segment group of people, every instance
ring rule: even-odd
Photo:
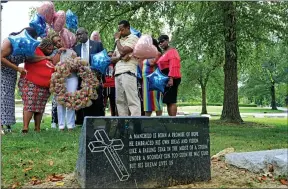
[[[157,57],[150,59],[141,60],[133,57],[133,50],[139,38],[130,32],[130,25],[128,21],[124,20],[118,23],[118,32],[114,33],[115,43],[115,49],[107,52],[111,59],[111,63],[108,68],[106,74],[96,73],[101,85],[97,88],[98,98],[92,101],[92,105],[76,111],[57,104],[57,94],[53,97],[52,114],[52,127],[56,127],[57,123],[60,130],[64,130],[66,124],[69,131],[74,128],[76,124],[82,125],[85,116],[105,116],[105,109],[108,99],[110,103],[111,116],[139,116],[143,115],[150,116],[154,110],[157,116],[162,116],[162,103],[166,103],[169,116],[176,116],[177,110],[177,95],[178,87],[181,81],[180,62],[180,57],[176,49],[169,45],[169,37],[166,35],[161,35],[157,40],[153,38],[153,45],[157,48],[159,52]],[[78,43],[70,47],[64,47],[60,37],[56,34],[43,39],[37,48],[33,57],[25,57],[20,55],[12,56],[12,46],[8,39],[5,39],[2,45],[1,56],[1,127],[6,126],[8,132],[11,131],[11,125],[15,124],[15,97],[14,93],[17,77],[17,71],[21,74],[18,85],[21,95],[23,103],[23,134],[28,132],[30,120],[34,117],[35,125],[35,131],[40,132],[40,124],[47,101],[50,95],[49,90],[50,81],[56,64],[73,54],[88,62],[88,66],[91,63],[92,55],[100,52],[104,49],[99,33],[93,32],[89,40],[87,29],[82,28],[78,28],[76,32],[76,36]],[[147,78],[157,67],[170,78],[163,94],[158,91],[149,91]],[[81,87],[81,79],[76,73],[72,73],[66,80],[66,88],[68,92],[74,92]],[[35,29],[29,27],[25,28],[29,35],[35,39],[38,37]],[[24,62],[24,68],[18,67],[19,64]],[[23,31],[16,33],[12,33],[9,35],[17,35]],[[141,78],[137,77],[140,71]]]

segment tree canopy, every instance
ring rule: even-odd
[[[182,62],[182,82],[179,97],[186,100],[202,100],[202,105],[206,107],[206,99],[223,102],[222,119],[233,122],[242,122],[238,107],[238,85],[241,84],[240,95],[246,95],[257,94],[257,91],[264,95],[270,95],[264,86],[268,86],[269,77],[275,79],[276,84],[281,82],[277,79],[288,73],[285,67],[287,52],[287,23],[288,3],[283,1],[268,2],[260,1],[245,2],[241,1],[230,2],[226,1],[203,1],[199,2],[179,1],[103,1],[96,2],[87,1],[56,1],[55,6],[56,10],[71,10],[79,17],[79,26],[86,28],[90,33],[94,30],[99,31],[105,48],[112,49],[114,45],[113,35],[117,28],[118,22],[124,19],[128,20],[132,26],[143,33],[149,34],[156,38],[162,33],[168,33],[172,38],[171,44],[179,50]],[[262,66],[266,62],[271,62],[276,70]],[[215,87],[220,95],[209,93],[209,88],[216,92]],[[253,83],[260,81],[258,86]],[[188,85],[191,92],[187,92]],[[219,95],[225,97],[220,100]],[[202,98],[198,98],[201,93]]]

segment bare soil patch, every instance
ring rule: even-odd
[[[246,170],[237,168],[233,166],[228,165],[222,160],[211,161],[211,168],[212,180],[205,182],[199,182],[187,185],[181,185],[170,187],[171,188],[288,188],[287,181],[285,179],[281,181],[272,177],[266,176],[261,175],[263,174],[258,174],[252,173]],[[33,185],[33,183],[29,183],[22,188],[80,188],[75,178],[74,173],[70,174],[66,174],[62,175],[64,179],[58,182],[44,181],[40,184]]]

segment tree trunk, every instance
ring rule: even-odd
[[[275,83],[276,82],[272,82],[272,84],[270,88],[271,96],[271,104],[272,110],[277,110],[276,99]]]
[[[201,85],[202,97],[202,109],[201,114],[207,114],[207,109],[206,94],[206,86],[205,85]]]
[[[239,123],[243,122],[242,117],[241,119],[238,103],[238,88],[237,83],[238,85],[237,70],[237,53],[236,30],[236,8],[234,2],[228,1],[230,2],[222,2],[223,11],[224,27],[225,49],[225,57],[224,72],[225,76],[224,83],[224,93],[223,108],[222,112],[221,119],[228,122]]]

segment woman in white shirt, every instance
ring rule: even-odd
[[[58,120],[59,130],[63,131],[65,127],[65,119],[67,126],[68,130],[72,130],[75,126],[75,110],[73,109],[69,109],[63,105],[57,104],[57,110]],[[72,56],[73,54],[76,58],[76,52],[71,49],[68,49],[72,47],[68,47],[64,48],[61,39],[59,35],[55,34],[56,35],[51,36],[51,38],[55,47],[57,47],[57,53],[53,58],[53,62],[60,62],[65,61],[65,59]],[[78,82],[78,78],[76,73],[72,73],[69,77],[66,78],[66,86],[67,92],[74,92],[77,90]],[[56,97],[57,99],[57,95],[56,93]]]

